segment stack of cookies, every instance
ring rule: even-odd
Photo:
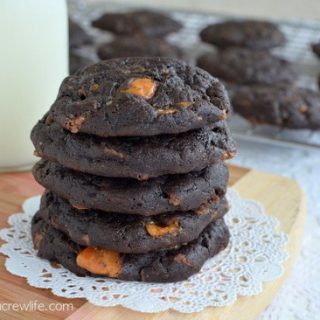
[[[123,13],[105,13],[97,19],[92,22],[92,26],[101,30],[111,32],[114,36],[113,41],[100,44],[97,50],[97,55],[101,60],[124,57],[140,57],[144,56],[151,57],[163,57],[182,58],[182,50],[166,41],[165,37],[174,32],[176,32],[182,28],[181,24],[170,17],[162,13],[145,10],[140,10]]]
[[[224,162],[235,154],[235,148],[225,121],[229,112],[229,101],[223,86],[220,82],[201,69],[192,67],[185,63],[167,58],[128,58],[109,60],[90,66],[67,78],[63,82],[56,100],[47,114],[37,123],[32,132],[32,139],[37,155],[42,158],[34,167],[33,172],[37,181],[46,188],[39,210],[33,218],[32,227],[33,241],[40,257],[57,262],[78,275],[97,275],[120,279],[150,282],[167,282],[183,280],[200,270],[205,261],[225,248],[229,240],[229,231],[222,217],[228,212],[228,204],[225,196],[228,178],[228,170]]]

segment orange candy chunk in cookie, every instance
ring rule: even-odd
[[[179,233],[180,229],[179,223],[177,219],[173,218],[168,221],[168,224],[164,225],[158,225],[153,222],[150,222],[146,224],[146,229],[149,235],[153,236],[154,237],[160,237],[168,234],[172,235],[176,235]]]
[[[149,78],[136,78],[129,81],[129,82],[126,88],[121,91],[122,92],[144,97],[145,99],[149,99],[153,97],[155,93],[157,85],[155,81]]]
[[[94,274],[105,275],[113,278],[117,278],[121,270],[121,259],[119,253],[111,250],[103,249],[92,247],[88,247],[84,249],[77,255],[76,262],[78,266]]]

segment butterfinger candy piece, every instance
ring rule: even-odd
[[[156,90],[157,85],[155,81],[151,79],[147,78],[137,78],[129,81],[127,88],[121,90],[121,92],[135,95],[145,97],[143,98],[148,99],[152,98]]]
[[[80,251],[78,255],[77,254],[76,262],[78,266],[94,274],[102,275],[107,276],[113,278],[117,278],[121,270],[121,261],[119,253],[109,250],[105,249],[101,249],[93,247],[88,247]]]

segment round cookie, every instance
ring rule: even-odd
[[[81,132],[105,137],[116,136],[148,136],[162,134],[172,134],[184,132],[202,127],[227,118],[231,106],[226,92],[222,84],[205,71],[189,65],[184,62],[168,58],[146,58],[132,57],[106,60],[83,69],[75,75],[67,77],[61,85],[58,96],[50,110],[50,117],[66,129],[73,133]]]
[[[230,83],[241,84],[260,84],[273,85],[279,83],[292,83],[296,78],[296,73],[291,63],[281,58],[275,56],[266,51],[254,51],[243,48],[228,48],[215,53],[206,53],[199,57],[197,61],[198,66],[206,70],[214,76],[224,80]]]
[[[69,44],[70,48],[77,48],[84,45],[92,44],[92,39],[84,30],[80,25],[70,18],[69,17],[68,23],[69,21]]]
[[[184,211],[196,209],[211,199],[222,197],[226,191],[228,179],[228,170],[226,165],[222,163],[210,166],[199,172],[194,172],[181,175],[168,175],[140,182],[134,179],[106,178],[74,171],[62,166],[55,162],[45,160],[41,160],[33,167],[33,174],[36,180],[47,189],[52,191],[68,201],[76,208],[87,208],[100,210],[108,212],[112,212],[134,214],[149,216],[172,211]]]
[[[150,217],[137,216],[123,214],[121,215],[111,212],[107,213],[95,210],[81,210],[73,208],[68,202],[50,192],[46,192],[42,197],[39,213],[40,217],[55,228],[63,232],[73,241],[81,245],[89,247],[96,247],[108,249],[123,253],[143,253],[165,249],[171,249],[196,239],[205,228],[213,221],[221,218],[228,212],[228,204],[225,198],[217,199],[202,205],[194,211],[176,212],[172,212]]]
[[[224,48],[233,46],[242,47],[246,47],[254,50],[269,49],[284,45],[286,40],[284,35],[275,24],[265,21],[252,20],[236,21],[232,20],[210,25],[201,31],[200,36],[203,41],[218,46],[216,47]]]
[[[168,16],[158,12],[154,12],[145,10],[139,10],[141,11],[136,11],[124,13],[106,13],[97,19],[92,22],[92,26],[104,30],[106,30],[118,35],[141,35],[151,37],[163,37],[172,32],[176,32],[182,28],[181,24]]]
[[[150,178],[168,174],[179,174],[202,170],[208,166],[231,158],[235,153],[235,145],[224,122],[219,122],[212,129],[205,128],[176,135],[167,135],[148,137],[104,138],[83,134],[73,134],[63,129],[45,116],[43,120],[39,121],[32,131],[31,138],[35,147],[35,154],[43,158],[59,162],[63,166],[79,171],[107,177],[114,177],[133,178],[141,180],[146,180]]]
[[[252,123],[261,124],[268,124],[275,125],[280,127],[296,129],[320,129],[320,93],[307,89],[290,86],[277,86],[273,87],[265,86],[255,86],[253,87],[242,87],[235,91],[233,98],[233,104],[234,110]]]
[[[219,219],[209,225],[200,235],[197,239],[177,249],[171,250],[164,250],[142,254],[122,254],[115,251],[104,249],[100,249],[93,247],[83,247],[70,240],[66,235],[50,226],[37,213],[32,220],[32,231],[33,241],[39,257],[52,261],[56,261],[74,273],[80,276],[92,275],[109,277],[123,280],[127,280],[149,282],[168,282],[181,281],[186,279],[199,271],[207,259],[214,256],[227,247],[230,235],[227,227],[222,219]]]
[[[101,60],[124,57],[163,57],[182,58],[182,50],[175,46],[170,44],[166,41],[162,39],[157,39],[146,37],[135,37],[124,36],[120,37],[116,37],[113,41],[101,44],[97,50],[97,55]]]

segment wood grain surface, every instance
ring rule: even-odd
[[[92,305],[84,299],[67,299],[56,296],[46,289],[40,289],[29,286],[24,278],[15,276],[6,271],[5,264],[6,257],[0,253],[0,308],[2,303],[28,303],[36,300],[47,306],[52,303],[72,303],[74,307],[60,311],[5,311],[0,310],[0,319],[33,319],[99,319],[118,320],[123,319],[138,320],[180,319],[185,320],[189,319],[232,320],[253,320],[270,303],[286,277],[289,273],[300,249],[305,211],[305,201],[303,193],[297,184],[290,179],[258,172],[243,168],[230,166],[230,184],[244,197],[260,201],[266,208],[268,213],[278,218],[280,222],[280,229],[289,234],[289,242],[287,249],[290,253],[290,259],[285,263],[286,271],[283,277],[271,283],[265,284],[263,293],[255,297],[240,297],[233,306],[222,308],[208,308],[200,313],[186,315],[172,311],[168,311],[155,314],[148,314],[136,312],[120,307],[105,308]],[[7,219],[10,214],[20,211],[22,202],[29,197],[41,193],[43,189],[36,183],[29,172],[22,173],[10,173],[0,174],[0,228],[8,226]]]

